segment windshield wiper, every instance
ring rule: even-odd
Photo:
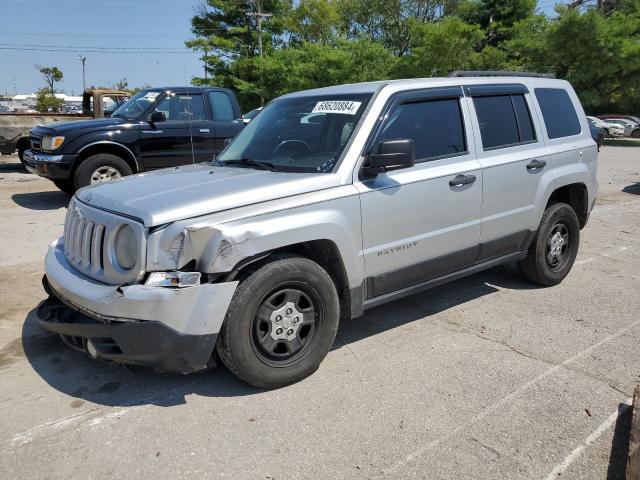
[[[216,161],[222,166],[227,165],[237,165],[253,167],[258,167],[264,170],[275,172],[278,171],[276,167],[273,163],[250,159],[251,158],[244,158],[240,159],[236,159],[220,161]]]

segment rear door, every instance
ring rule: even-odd
[[[225,146],[227,140],[235,137],[243,127],[244,123],[241,118],[237,115],[234,107],[234,103],[228,92],[221,90],[219,91],[209,91],[207,94],[208,100],[212,115],[215,131],[214,149],[215,153],[219,153]]]
[[[362,219],[363,246],[366,272],[366,298],[373,298],[401,290],[470,266],[478,254],[482,197],[482,171],[476,158],[471,132],[466,127],[469,122],[468,110],[460,87],[455,88],[437,88],[399,94],[392,97],[367,148],[372,152],[382,140],[413,139],[416,152],[416,163],[414,167],[378,174],[374,179],[362,179],[355,184],[360,192]]]
[[[519,84],[490,84],[464,87],[469,107],[473,113],[477,157],[483,169],[484,190],[482,209],[482,224],[479,255],[476,262],[480,263],[526,249],[538,224],[536,204],[544,202],[545,185],[553,185],[552,159],[540,135],[540,123],[533,112],[530,94],[526,86]]]

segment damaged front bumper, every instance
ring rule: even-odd
[[[38,310],[38,321],[44,329],[60,334],[70,346],[86,349],[92,356],[121,362],[154,367],[159,370],[187,373],[205,368],[211,357],[217,336],[238,282],[207,284],[183,288],[150,287],[143,285],[118,286],[105,284],[88,278],[71,267],[64,254],[63,241],[59,239],[50,246],[45,262],[46,285],[52,297],[43,303]]]

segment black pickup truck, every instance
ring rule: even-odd
[[[230,90],[218,88],[184,87],[149,88],[136,94],[107,118],[36,126],[30,132],[30,149],[24,152],[24,163],[29,171],[49,179],[61,190],[70,193],[81,187],[100,182],[116,179],[130,174],[179,165],[211,161],[217,153],[223,149],[227,140],[233,138],[244,126],[237,99]]]

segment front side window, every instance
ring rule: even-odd
[[[150,107],[150,105],[156,102],[161,94],[159,91],[140,91],[113,112],[112,117],[124,118],[128,120],[135,120]]]
[[[202,95],[198,94],[189,94],[169,93],[159,102],[154,111],[164,113],[167,121],[187,122],[192,121],[206,120],[206,115]]]
[[[398,105],[390,114],[377,138],[377,142],[398,139],[412,139],[415,147],[416,161],[423,161],[440,157],[459,154],[466,151],[466,146],[462,115],[458,98],[452,98],[406,103]]]
[[[581,127],[573,104],[566,90],[553,88],[535,88],[535,94],[541,109],[549,138],[553,139],[577,135],[581,133]]]
[[[337,163],[356,126],[372,96],[371,94],[350,94],[346,95],[289,97],[276,100],[264,108],[238,135],[217,159],[217,165],[225,164],[229,166],[254,167],[257,161],[277,171],[322,172],[331,172]]]
[[[536,140],[535,132],[526,100],[522,94],[510,95],[478,96],[473,99],[482,139],[482,143],[485,150],[508,147]]]

